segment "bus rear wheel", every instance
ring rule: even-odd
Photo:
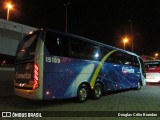
[[[100,99],[101,95],[102,97],[103,88],[102,90],[102,85],[100,83],[96,83],[93,90],[92,91],[92,98],[96,100],[99,99]]]
[[[84,102],[88,99],[89,94],[88,87],[84,84],[83,84],[79,86],[77,93],[77,102],[83,103]]]

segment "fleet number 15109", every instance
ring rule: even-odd
[[[49,63],[60,63],[60,58],[56,57],[46,57],[46,62]]]

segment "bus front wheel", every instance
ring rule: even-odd
[[[88,88],[85,84],[81,84],[78,89],[77,94],[77,102],[83,103],[84,102],[88,99],[89,93]]]
[[[136,90],[140,90],[141,88],[141,82],[139,81],[137,85]]]

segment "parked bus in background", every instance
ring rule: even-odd
[[[99,99],[104,92],[116,91],[124,89],[140,89],[142,85],[145,85],[145,79],[144,64],[142,60],[139,56],[134,53],[123,50],[101,43],[85,38],[71,34],[63,33],[48,29],[44,29],[42,30],[36,31],[28,35],[19,43],[16,55],[15,68],[15,75],[14,86],[15,94],[22,97],[33,99],[39,99],[43,100],[52,99],[64,99],[69,98],[76,97],[78,102],[85,102],[90,95],[94,99]]]
[[[146,61],[145,64],[147,66],[146,71],[146,82],[151,83],[160,83],[160,60],[149,60],[151,61]]]

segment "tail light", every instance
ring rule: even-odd
[[[37,89],[39,85],[39,69],[37,65],[35,63],[34,65],[34,82],[33,89]]]
[[[20,52],[25,52],[25,49],[23,47],[21,50],[20,48]]]

